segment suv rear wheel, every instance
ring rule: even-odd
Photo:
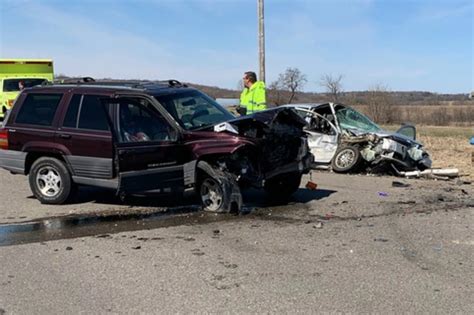
[[[69,197],[73,189],[73,184],[68,170],[63,162],[55,158],[49,157],[41,157],[34,162],[29,173],[29,180],[30,188],[36,198],[43,204],[63,204]]]

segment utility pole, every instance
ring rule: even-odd
[[[264,22],[264,0],[257,0],[258,4],[258,32],[259,54],[259,77],[258,79],[265,82],[265,45]]]

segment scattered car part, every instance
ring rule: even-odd
[[[424,176],[429,177],[431,176],[449,178],[454,178],[459,176],[459,170],[456,168],[450,168],[452,169],[446,168],[448,169],[429,169],[421,171],[418,171],[400,172],[401,175],[409,178],[410,177],[420,177]]]

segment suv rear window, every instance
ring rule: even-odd
[[[62,94],[28,94],[28,95],[22,105],[15,122],[19,124],[25,124],[47,126],[51,126],[55,114],[62,97]]]

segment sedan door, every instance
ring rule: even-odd
[[[308,145],[314,157],[314,162],[317,164],[326,164],[330,163],[338,147],[338,140],[339,134],[334,124],[326,117],[312,110],[301,108],[296,109],[301,115],[305,115],[305,120],[309,123],[305,130],[308,135]]]

